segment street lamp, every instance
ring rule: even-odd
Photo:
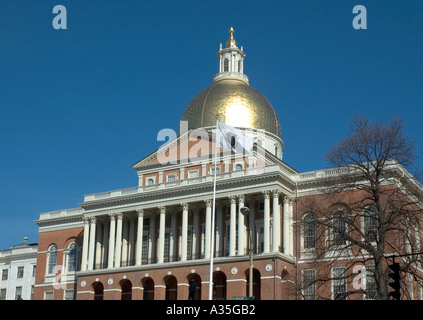
[[[253,297],[253,252],[252,235],[252,231],[250,227],[250,211],[248,207],[242,207],[241,209],[240,207],[240,211],[246,218],[247,216],[247,232],[249,236],[249,255],[250,259],[249,272],[249,298],[252,299]]]

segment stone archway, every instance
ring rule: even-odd
[[[145,277],[147,278],[143,278],[141,282],[143,287],[143,300],[154,300],[154,287],[155,285],[153,279],[149,277]]]
[[[104,287],[102,283],[101,282],[97,282],[93,284],[94,294],[94,300],[103,300],[104,298]]]
[[[192,273],[194,274],[189,274],[187,277],[188,282],[189,284],[191,280],[193,280],[195,284],[195,293],[194,300],[201,300],[201,277],[196,273]]]
[[[214,272],[213,277],[213,300],[226,300],[227,285],[226,282],[226,274],[221,271],[217,271],[219,272]]]
[[[165,296],[165,300],[177,300],[177,280],[173,275],[169,275],[164,278],[165,285],[166,289]]]

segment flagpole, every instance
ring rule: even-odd
[[[215,210],[216,212],[215,205],[216,190],[217,162],[217,150],[218,140],[217,142],[218,136],[218,119],[216,119],[216,123],[215,144],[215,150],[214,173],[213,193],[212,208],[212,213],[211,232],[210,255],[210,259],[209,282],[209,300],[213,300],[213,269],[214,249],[214,240],[215,218]]]

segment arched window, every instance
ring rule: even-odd
[[[142,280],[143,290],[143,300],[154,300],[154,280],[153,282],[152,278],[145,278]]]
[[[177,281],[175,277],[173,276],[169,276],[165,278],[165,283],[166,291],[165,300],[177,300]]]
[[[335,246],[339,246],[346,245],[346,237],[345,239],[346,231],[346,218],[345,213],[341,210],[337,210],[333,213],[332,228],[332,245]]]
[[[235,171],[239,171],[243,170],[243,168],[242,164],[239,163],[235,165]]]
[[[313,213],[310,213],[306,214],[303,220],[303,248],[306,249],[315,249],[316,247],[316,221],[315,217]]]
[[[372,243],[377,241],[378,237],[378,233],[379,219],[377,212],[377,210],[375,206],[367,206],[364,211],[364,234],[368,237],[368,241]]]
[[[221,271],[214,273],[213,280],[214,285],[213,288],[213,300],[226,300],[226,275]]]
[[[147,185],[154,185],[154,179],[153,178],[149,178],[147,181]]]
[[[226,57],[224,60],[224,72],[228,72],[229,70],[229,61]]]
[[[67,272],[75,272],[77,271],[77,267],[78,249],[78,245],[74,242],[72,242],[68,248],[69,250],[67,254]]]
[[[103,300],[104,292],[104,287],[101,282],[95,282],[97,283],[93,284],[94,294],[94,300]]]
[[[54,274],[56,270],[55,270],[57,262],[57,246],[54,244],[50,246],[48,250],[47,261],[47,274]]]
[[[253,292],[254,300],[261,300],[261,275],[258,269],[253,268]],[[246,295],[248,298],[249,294],[249,269],[247,269],[246,272],[246,279],[247,283],[246,290]]]
[[[121,284],[121,300],[132,300],[132,285],[131,281],[127,280],[124,280]]]
[[[195,287],[195,291],[194,300],[201,300],[201,278],[198,274],[194,273],[196,274],[191,274],[187,277],[188,279],[188,283],[191,283],[189,282],[194,281]]]

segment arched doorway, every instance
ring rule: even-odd
[[[154,282],[152,278],[145,278],[142,280],[143,292],[143,300],[154,300]]]
[[[165,283],[166,291],[165,296],[165,300],[177,300],[177,281],[175,277],[171,275],[166,277],[165,277],[164,281]]]
[[[132,300],[132,285],[131,281],[127,280],[122,280],[121,283],[121,300]]]
[[[195,293],[194,300],[201,300],[201,277],[197,274],[196,273],[188,275],[187,279],[189,284],[191,280],[193,280],[195,284]]]
[[[213,291],[213,300],[226,300],[226,275],[221,271],[213,273],[213,284],[214,282]]]
[[[102,283],[101,282],[97,282],[93,284],[94,294],[94,300],[103,300],[104,296],[104,287]]]
[[[255,300],[261,300],[261,275],[259,271],[258,270],[254,268],[253,271],[253,295]],[[246,272],[246,278],[247,282],[246,291],[246,296],[248,296],[249,292],[249,269],[247,269]]]

